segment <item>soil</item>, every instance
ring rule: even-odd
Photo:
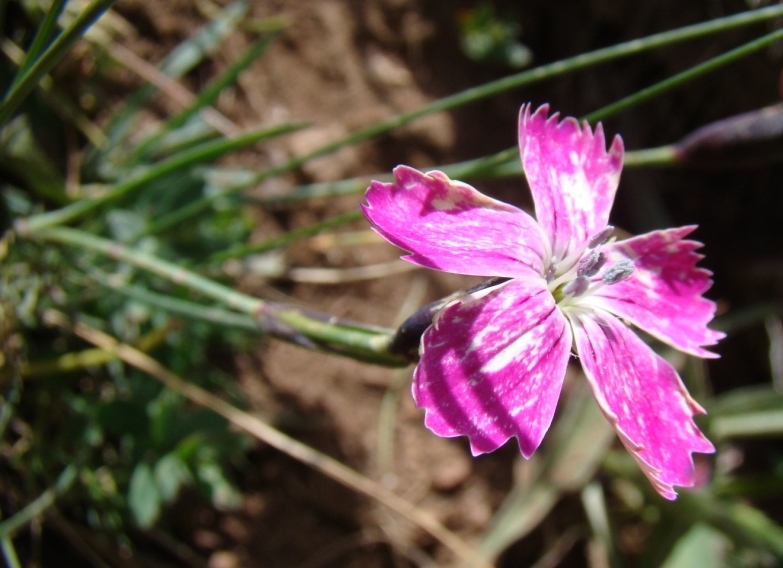
[[[253,18],[281,17],[288,23],[283,34],[219,103],[217,108],[239,128],[289,121],[308,121],[313,126],[242,159],[246,165],[276,164],[360,128],[457,91],[511,73],[509,69],[469,60],[459,49],[457,18],[475,2],[406,0],[270,0],[252,3]],[[383,483],[432,514],[469,543],[475,542],[525,466],[513,443],[490,455],[472,459],[464,439],[444,440],[429,433],[409,395],[410,370],[393,371],[309,351],[279,342],[268,342],[254,352],[238,355],[232,364],[252,411],[272,415],[291,435]],[[276,451],[258,445],[239,479],[246,498],[238,511],[218,512],[185,496],[165,518],[171,530],[205,558],[209,568],[352,567],[427,565],[416,554],[423,549],[440,566],[455,565],[455,560],[431,538],[397,516]],[[262,196],[302,182],[328,181],[389,170],[398,163],[426,167],[485,155],[514,145],[517,109],[524,101],[549,102],[564,114],[580,116],[763,32],[757,27],[609,64],[423,119],[388,136],[315,160],[294,174],[254,190]],[[717,283],[712,293],[724,312],[761,299],[778,300],[783,289],[780,242],[769,242],[783,196],[772,184],[780,178],[780,165],[747,170],[635,170],[624,173],[614,222],[635,234],[657,226],[697,223]],[[743,10],[743,2],[621,2],[569,0],[562,2],[495,2],[499,11],[521,23],[523,41],[541,64],[629,39]],[[778,101],[779,53],[767,50],[606,122],[607,132],[621,132],[628,149],[652,147],[677,140],[701,124]],[[287,280],[269,281],[244,273],[241,286],[262,296],[284,297],[317,310],[390,328],[423,303],[474,283],[461,277],[416,270],[369,281],[322,285]],[[205,21],[196,1],[123,0],[115,7],[136,32],[124,40],[128,48],[153,63]],[[715,391],[721,392],[745,382],[767,381],[764,331],[757,326],[721,344],[722,361],[708,366]],[[370,236],[365,222],[345,229],[362,232],[367,244],[323,250],[315,239],[291,248],[284,259],[287,267],[347,268],[394,260],[400,252]],[[258,211],[257,240],[358,207],[360,195]],[[194,91],[243,53],[250,36],[239,32],[184,81]],[[552,519],[504,556],[501,566],[530,565],[543,554],[558,526]],[[506,201],[529,207],[524,181],[513,179],[482,184],[481,189]],[[558,566],[585,565],[586,541],[579,535]],[[378,421],[389,401],[395,409],[391,428]],[[567,501],[551,516],[582,514]],[[630,526],[625,537],[631,550],[637,541]],[[161,114],[171,111],[164,97],[156,103]]]

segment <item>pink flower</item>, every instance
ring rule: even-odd
[[[696,226],[655,231],[619,242],[609,238],[612,228],[607,224],[622,167],[623,145],[618,135],[607,152],[601,124],[594,131],[572,118],[547,117],[548,104],[532,113],[529,104],[522,108],[519,121],[519,144],[523,168],[533,195],[538,222],[522,210],[493,199],[437,171],[423,173],[402,165],[394,169],[394,183],[373,182],[366,192],[365,215],[386,240],[411,253],[403,259],[425,267],[468,275],[508,277],[508,281],[453,302],[440,311],[422,338],[419,363],[414,374],[413,397],[426,410],[425,425],[441,437],[467,436],[474,456],[494,450],[516,436],[522,455],[530,458],[550,426],[573,348],[576,352],[600,408],[661,496],[675,499],[674,486],[691,487],[696,482],[691,452],[714,453],[714,447],[696,427],[692,416],[705,412],[689,395],[676,371],[629,328],[626,321],[671,346],[698,357],[716,357],[702,347],[715,344],[724,334],[706,328],[715,311],[715,304],[701,296],[711,286],[710,272],[698,267],[700,243],[684,239]]]

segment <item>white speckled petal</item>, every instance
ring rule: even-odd
[[[537,222],[529,215],[520,209],[485,196],[467,184],[451,180],[443,172],[433,171],[425,174],[404,165],[394,169],[395,183],[372,182],[366,193],[367,205],[362,206],[364,214],[382,236],[393,244],[410,252],[404,259],[425,267],[468,275],[487,276],[525,277],[542,274],[545,251],[544,236]]]
[[[614,427],[623,443],[660,494],[667,499],[677,498],[673,486],[692,487],[696,482],[692,452],[713,453],[715,448],[698,429],[692,417],[705,412],[690,396],[678,375],[671,365],[655,353],[631,330],[611,314],[575,310],[569,312],[578,353],[587,377],[599,406]]]
[[[694,251],[701,247],[701,243],[682,239],[697,227],[688,226],[678,228],[656,231],[603,247],[610,264],[629,258],[635,263],[635,270],[627,280],[602,288],[593,296],[587,299],[584,304],[603,308],[630,322],[673,347],[700,357],[718,357],[701,347],[715,344],[724,334],[707,328],[714,315],[715,303],[701,296],[711,285],[710,272],[695,265],[703,257]]]
[[[414,376],[413,394],[418,405],[426,410],[425,424],[436,434],[447,437],[468,436],[474,456],[494,450],[516,436],[523,456],[529,457],[539,445],[551,423],[564,378],[572,341],[570,328],[541,279],[527,281],[513,280],[481,298],[458,302],[445,308],[423,336],[421,359]]]
[[[547,119],[549,107],[544,105],[531,114],[530,104],[522,106],[519,121],[519,144],[523,169],[533,196],[537,218],[552,245],[552,252],[561,260],[606,227],[621,173],[623,157],[623,144],[619,136],[615,137],[607,152],[602,125],[598,125],[593,133],[587,122],[581,127],[576,119],[568,117],[559,122],[557,112]]]

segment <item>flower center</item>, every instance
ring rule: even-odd
[[[561,260],[553,256],[546,270],[545,275],[549,289],[558,305],[571,305],[578,298],[592,294],[603,286],[616,284],[628,278],[633,272],[635,267],[633,261],[625,259],[613,264],[606,266],[607,256],[600,250],[601,246],[607,243],[615,227],[607,226],[587,242],[585,246]]]

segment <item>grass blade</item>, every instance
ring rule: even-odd
[[[247,4],[243,1],[235,1],[220,12],[216,19],[205,26],[194,36],[183,42],[166,57],[160,66],[160,72],[171,79],[180,78],[203,60],[204,56],[216,47],[216,45],[232,33],[247,11]],[[94,168],[97,160],[103,159],[106,153],[121,143],[135,123],[135,118],[141,108],[159,91],[155,85],[147,83],[125,98],[123,107],[107,125],[106,132],[111,142],[105,149],[88,157],[88,164]]]
[[[152,182],[181,169],[213,160],[226,154],[248,146],[268,138],[300,129],[306,126],[301,124],[286,124],[247,133],[235,138],[205,143],[153,166],[140,174],[114,186],[100,197],[83,199],[61,209],[29,218],[26,224],[26,230],[35,232],[45,227],[68,222],[105,204],[120,198],[148,183]]]
[[[86,31],[116,0],[93,0],[83,12],[66,28],[23,76],[9,91],[0,105],[0,128],[5,124],[43,77],[57,64],[77,40],[81,38]]]
[[[200,92],[194,103],[186,108],[163,124],[157,132],[149,136],[136,147],[130,161],[131,165],[147,158],[161,139],[167,134],[183,125],[203,108],[214,103],[225,88],[235,83],[241,73],[266,50],[276,38],[278,34],[271,34],[256,41],[241,58],[232,64],[225,72]]]
[[[45,44],[51,37],[53,29],[56,27],[58,18],[68,0],[54,0],[43,21],[38,29],[31,45],[27,50],[25,57],[11,86],[12,89],[18,84],[21,79],[29,70],[33,63],[38,57]]]

